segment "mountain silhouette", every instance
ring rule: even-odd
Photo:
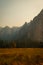
[[[20,45],[20,43],[21,43],[22,46],[23,47],[22,43],[25,43],[25,46],[27,46],[27,47],[43,47],[43,8],[41,11],[38,15],[34,17],[34,19],[30,23],[26,23],[23,25],[19,31],[18,35],[17,35],[17,39],[20,42],[19,45]],[[32,41],[32,44],[31,41]],[[23,42],[21,43],[21,42]],[[35,43],[36,42],[36,43]]]
[[[43,42],[43,10],[41,10],[41,12],[30,23],[26,23],[21,27],[21,29],[19,30],[19,33],[18,33],[18,39],[21,39],[22,38],[24,39],[24,36],[25,38],[27,37],[29,39],[33,40],[33,41]],[[26,36],[26,37],[25,37]]]
[[[10,27],[7,26],[3,28],[0,27],[0,40],[8,40],[9,41],[9,40],[16,40],[17,41],[17,43],[19,46],[22,45],[22,48],[24,44],[21,43],[25,43],[25,47],[27,45],[27,46],[30,46],[31,45],[30,43],[32,41],[32,42],[38,42],[38,44],[35,44],[34,43],[32,45],[35,45],[36,47],[39,45],[40,45],[39,43],[41,42],[43,42],[43,8],[41,11],[38,15],[34,17],[34,19],[30,21],[30,23],[25,22],[25,24],[22,26],[21,27],[12,27],[11,29]],[[18,43],[19,43],[19,44]],[[37,46],[36,45],[37,45]]]
[[[7,41],[12,40],[13,37],[11,36],[15,35],[15,34],[18,29],[18,27],[15,27],[11,28],[7,26],[2,28],[0,26],[0,40],[9,40]]]

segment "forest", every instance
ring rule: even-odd
[[[15,40],[9,41],[3,40],[5,41],[1,40],[0,41],[0,48],[43,48],[43,42],[39,42],[30,40],[25,41],[27,40]]]

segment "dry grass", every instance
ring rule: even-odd
[[[12,49],[8,48],[10,49],[7,48],[3,49],[5,48],[1,49],[0,47],[0,65],[41,65],[43,64],[43,52],[43,48],[10,48]],[[41,64],[41,63],[42,63],[42,64]]]

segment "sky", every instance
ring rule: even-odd
[[[33,19],[43,8],[43,0],[0,0],[0,26],[3,26],[1,27],[6,26],[11,26],[9,27],[16,26],[22,26],[25,22],[29,22],[28,23],[32,20],[33,20]]]

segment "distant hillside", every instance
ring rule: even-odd
[[[43,42],[43,10],[41,10],[41,12],[29,23],[25,23],[21,28],[19,31],[18,35],[18,39],[23,39],[27,37],[29,39],[33,40],[34,41]]]
[[[25,22],[25,24],[24,25],[20,27],[16,27],[10,28],[7,26],[3,28],[0,27],[0,40],[4,40],[5,42],[5,40],[10,41],[15,41],[18,48],[19,47],[41,47],[39,46],[43,47],[43,8],[40,13],[35,17],[34,18],[30,23]]]
[[[11,28],[7,26],[3,28],[0,28],[0,40],[8,40],[8,41],[13,39],[13,35],[15,35],[15,34],[19,29],[20,28],[16,27]]]
[[[24,46],[27,47],[43,47],[43,10],[41,10],[41,12],[35,17],[34,18],[30,23],[25,23],[21,28],[19,31],[18,36],[17,34],[17,39],[20,47],[22,45],[23,48]],[[21,45],[20,46],[20,44],[21,44]]]

